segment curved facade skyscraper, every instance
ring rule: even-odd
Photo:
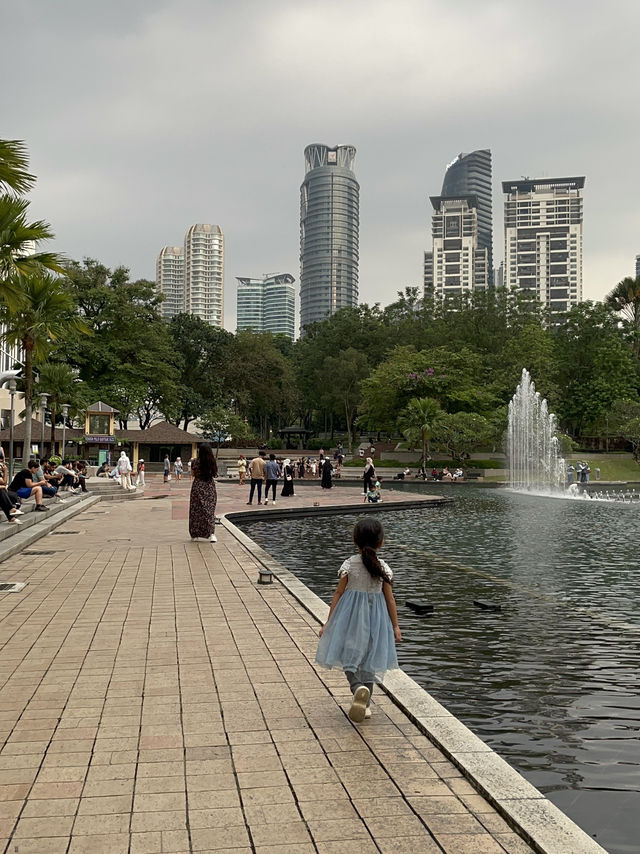
[[[301,331],[308,324],[321,320],[342,308],[358,305],[359,219],[359,186],[353,170],[356,148],[350,145],[327,146],[322,144],[312,144],[305,148],[305,177],[301,186],[301,250],[300,297]]]
[[[443,181],[441,197],[477,196],[478,249],[487,249],[489,281],[492,282],[493,272],[492,231],[492,165],[491,152],[488,148],[467,153],[461,153],[447,168]]]

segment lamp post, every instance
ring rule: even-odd
[[[68,415],[69,407],[68,403],[61,406],[62,417],[63,415],[63,426],[62,449],[62,458],[64,461],[65,455],[66,433],[66,420]]]
[[[14,399],[17,388],[16,379],[10,379],[8,383],[10,396],[10,433],[9,456],[9,482],[13,479],[14,459]]]
[[[45,419],[46,407],[47,401],[50,395],[43,392],[39,394],[40,398],[41,412],[42,429],[41,436],[41,441],[40,456],[41,462],[44,457],[45,429]]]

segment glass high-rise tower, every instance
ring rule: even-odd
[[[237,296],[237,330],[252,329],[257,332],[267,332],[286,335],[293,340],[295,336],[295,278],[287,272],[258,278],[236,277],[238,283]]]
[[[491,152],[488,148],[466,153],[462,153],[447,167],[442,187],[441,196],[458,198],[466,196],[475,196],[477,200],[478,249],[487,249],[489,282],[493,282],[492,215],[492,163]]]
[[[306,325],[325,318],[342,308],[358,305],[359,217],[359,186],[353,170],[356,148],[350,145],[329,146],[321,144],[312,144],[305,148],[305,177],[301,186],[300,320],[302,332]]]

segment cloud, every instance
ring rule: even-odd
[[[430,225],[429,195],[439,191],[445,166],[460,151],[490,146],[494,163],[494,243],[496,260],[502,256],[500,180],[524,175],[585,174],[585,291],[601,296],[630,269],[640,248],[640,212],[633,190],[640,175],[635,149],[640,123],[636,109],[635,55],[640,9],[634,0],[623,0],[606,9],[601,3],[510,0],[394,0],[252,0],[230,3],[223,0],[113,0],[102,4],[79,1],[22,0],[21,4],[2,3],[6,32],[30,34],[28,39],[7,38],[0,61],[6,80],[11,69],[20,68],[19,84],[2,92],[4,135],[26,139],[40,183],[33,195],[33,212],[52,222],[60,249],[75,257],[91,254],[110,265],[125,263],[136,276],[154,277],[155,256],[163,245],[179,243],[191,222],[218,222],[226,233],[227,325],[233,329],[235,276],[286,270],[299,277],[299,187],[303,177],[303,148],[311,142],[352,143],[357,147],[356,172],[361,185],[361,300],[388,303],[405,284],[420,284]]]

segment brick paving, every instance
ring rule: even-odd
[[[380,691],[374,695],[372,719],[354,726],[346,715],[350,696],[343,674],[314,669],[317,624],[280,584],[258,588],[256,562],[228,531],[219,528],[217,545],[189,541],[185,520],[189,482],[166,485],[151,481],[146,498],[170,493],[167,498],[96,504],[38,543],[53,555],[18,555],[0,566],[0,579],[29,582],[22,594],[0,594],[0,850],[22,854],[146,854],[214,851],[218,854],[336,854],[353,850],[366,854],[523,854],[530,849],[431,743]],[[238,504],[239,485],[221,484],[220,513]]]

